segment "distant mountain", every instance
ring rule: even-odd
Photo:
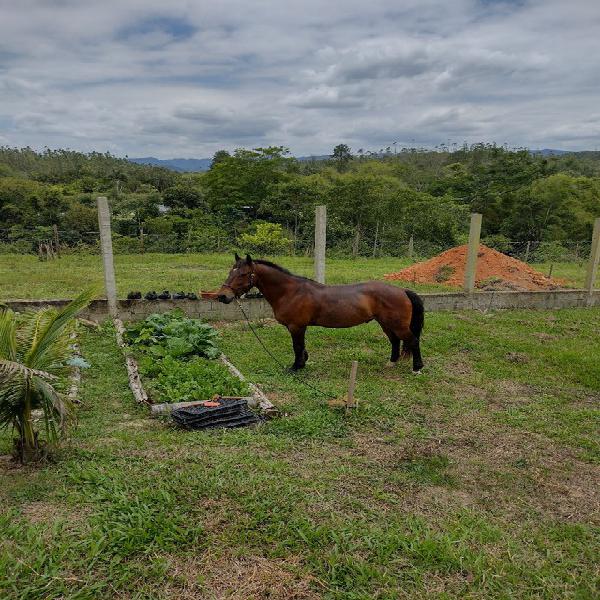
[[[135,163],[157,166],[180,172],[197,172],[209,170],[212,160],[213,159],[205,158],[201,159],[185,158],[163,159],[158,159],[154,157],[141,157],[139,158],[128,158],[129,161]]]
[[[539,150],[532,150],[531,153],[535,155],[548,156],[558,156],[566,154],[570,154],[573,152],[557,149],[543,149]]]
[[[180,172],[202,172],[207,171],[210,167],[213,160],[209,158],[203,158],[199,159],[189,158],[159,159],[154,157],[141,157],[137,158],[128,158],[129,162],[157,166]],[[296,157],[300,161],[321,161],[331,158],[329,155],[313,155],[309,156]]]

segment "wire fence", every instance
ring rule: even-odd
[[[312,256],[314,248],[314,227],[299,228],[289,230],[282,228],[282,235],[243,242],[238,233],[214,228],[193,228],[165,233],[150,233],[122,234],[113,232],[113,253],[119,255],[157,253],[173,254],[250,252],[257,256]],[[374,227],[346,228],[327,227],[327,257],[332,258],[368,258],[401,257],[417,260],[427,259],[467,241],[466,232],[440,232],[438,236],[434,231],[426,238],[397,231],[391,224],[379,223]],[[60,230],[50,227],[0,229],[0,255],[14,254],[35,255],[42,260],[48,260],[60,255],[100,255],[100,237],[97,231],[83,232],[71,230]],[[497,235],[481,238],[481,243],[498,251],[528,263],[543,263],[554,262],[583,263],[588,259],[591,249],[591,240],[567,240],[555,241],[525,240],[515,241]]]

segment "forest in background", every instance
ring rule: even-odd
[[[112,209],[115,252],[189,252],[228,251],[234,248],[265,254],[310,252],[314,228],[314,205],[328,205],[328,248],[342,255],[404,254],[407,241],[412,235],[418,253],[425,255],[465,242],[470,211],[483,213],[483,241],[509,254],[515,243],[541,242],[548,253],[566,251],[575,244],[590,242],[594,217],[600,216],[600,152],[584,152],[544,157],[527,151],[486,144],[430,150],[413,148],[353,153],[347,145],[339,144],[328,159],[296,161],[283,146],[216,152],[209,170],[202,173],[180,173],[154,166],[136,164],[109,154],[70,151],[0,148],[0,253],[36,253],[39,243],[52,239],[52,226],[57,226],[65,251],[96,251],[98,243],[95,197],[108,195]]]

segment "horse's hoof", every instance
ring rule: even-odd
[[[386,365],[385,364],[386,368],[393,368],[397,366],[397,362],[389,361]]]

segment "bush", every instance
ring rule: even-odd
[[[500,234],[494,234],[496,235],[491,235],[484,238],[481,241],[484,245],[495,250],[506,254],[510,253],[511,249],[511,243],[509,239],[505,236]]]
[[[245,251],[260,255],[272,255],[289,253],[292,246],[292,241],[284,235],[284,231],[281,225],[272,223],[256,223],[254,226],[254,233],[244,233],[238,237],[238,243]]]
[[[533,254],[530,262],[555,262],[569,259],[571,255],[570,251],[558,242],[540,242],[539,246],[536,249]]]
[[[28,241],[23,239],[12,242],[0,242],[0,254],[34,254],[35,252],[32,243]]]

